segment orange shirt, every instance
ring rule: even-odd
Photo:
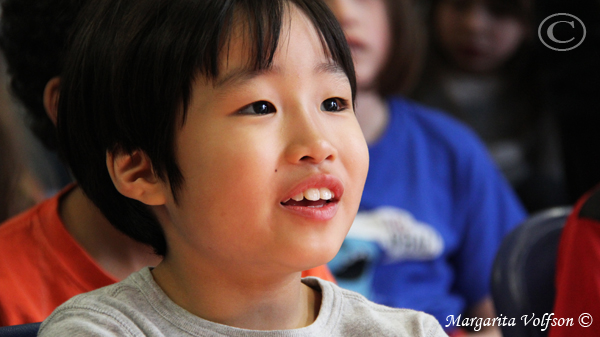
[[[105,272],[67,232],[59,215],[59,199],[74,187],[71,185],[53,197],[0,225],[0,326],[13,325],[43,321],[55,308],[73,296],[115,283],[117,279]],[[333,277],[325,265],[303,272],[303,276],[314,276],[333,281]]]
[[[105,272],[95,262],[76,242],[66,230],[59,216],[58,207],[58,199],[74,186],[70,186],[52,198],[17,216],[0,225],[0,326],[43,321],[56,307],[75,295],[115,283],[116,279]]]

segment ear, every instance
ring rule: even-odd
[[[60,77],[53,77],[46,85],[44,90],[43,97],[43,101],[44,107],[48,116],[56,127],[57,121],[57,117],[58,103],[60,92]]]
[[[117,190],[123,195],[129,198],[137,200],[147,205],[156,206],[165,204],[166,200],[165,191],[170,190],[165,187],[166,183],[157,177],[154,172],[149,158],[143,151],[134,151],[132,154],[119,150],[113,153],[107,151],[106,160],[106,164],[113,183]]]

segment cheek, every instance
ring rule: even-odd
[[[342,161],[347,170],[349,181],[351,182],[353,202],[355,203],[352,208],[358,209],[358,207],[368,172],[369,162],[369,156],[367,144],[357,123],[343,130],[349,131],[344,135],[339,135],[337,138],[341,140],[339,146],[344,150],[339,154],[343,155]]]
[[[221,247],[229,247],[237,251],[247,249],[246,245],[250,243],[240,232],[253,237],[261,233],[258,237],[263,237],[268,228],[254,225],[263,223],[271,214],[272,209],[263,201],[273,199],[273,192],[267,188],[275,168],[271,172],[272,160],[268,156],[272,151],[268,150],[260,151],[253,147],[230,143],[209,149],[201,159],[195,162],[189,162],[195,167],[188,167],[184,177],[186,189],[185,194],[176,210],[174,221],[178,223],[180,236],[191,245],[207,250],[207,254],[212,254],[211,249],[223,250],[220,254],[227,254],[232,252]]]
[[[211,173],[206,176],[213,177],[209,183],[214,183],[220,189],[218,193],[231,194],[236,194],[238,205],[244,205],[250,203],[254,200],[260,200],[259,196],[266,196],[266,183],[274,172],[277,162],[276,158],[278,153],[272,144],[275,142],[269,142],[264,139],[261,141],[232,142],[223,147],[216,156],[213,156],[212,161],[214,165],[211,169]]]
[[[371,28],[371,33],[369,37],[373,42],[374,48],[379,56],[380,60],[384,61],[390,49],[391,43],[391,24],[387,13],[386,12],[386,7],[383,1],[379,1],[377,7],[372,9],[371,13],[371,17],[368,24]]]
[[[387,22],[387,19],[384,19],[385,24],[380,26],[376,33],[374,35],[374,42],[373,40],[375,54],[377,55],[376,60],[374,66],[377,72],[381,71],[387,60],[390,51],[391,43],[391,35],[390,28]]]
[[[503,62],[510,58],[516,51],[525,39],[525,30],[520,23],[512,21],[498,23],[494,28],[494,39],[495,53],[499,62]]]
[[[193,158],[182,165],[185,182],[189,193],[196,194],[191,200],[200,200],[200,207],[207,206],[205,212],[214,216],[224,216],[232,212],[225,212],[233,206],[242,209],[252,207],[255,200],[262,200],[258,196],[264,196],[267,192],[265,182],[275,170],[277,149],[273,148],[274,142],[257,135],[247,135],[241,134],[234,137],[220,137],[216,135],[207,135],[196,141],[201,142],[211,138],[216,140],[211,142],[206,142],[192,150],[187,152],[187,158]]]

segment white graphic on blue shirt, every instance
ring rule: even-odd
[[[440,233],[431,226],[415,219],[409,212],[393,207],[381,207],[369,212],[359,212],[338,254],[328,265],[335,276],[340,286],[360,293],[368,297],[374,273],[374,266],[383,263],[392,263],[402,261],[423,261],[436,259],[442,254],[444,247],[444,242]]]

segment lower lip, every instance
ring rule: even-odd
[[[330,220],[336,215],[338,208],[338,201],[328,203],[321,207],[290,206],[281,205],[286,209],[291,212],[301,216],[312,220],[321,221],[325,221]]]

